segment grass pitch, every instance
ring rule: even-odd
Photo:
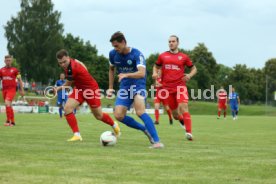
[[[17,123],[16,127],[0,127],[0,183],[22,184],[39,183],[43,184],[62,183],[80,183],[135,184],[156,183],[160,184],[167,183],[178,184],[187,183],[216,183],[220,184],[233,183],[245,183],[276,184],[276,118],[261,116],[240,116],[236,122],[229,115],[227,120],[221,119],[217,121],[216,116],[202,116],[196,115],[192,116],[194,141],[189,143],[184,136],[184,131],[180,128],[179,123],[175,121],[173,126],[169,125],[166,114],[160,117],[160,123],[157,127],[160,137],[166,148],[159,150],[152,150],[148,148],[149,144],[147,138],[140,132],[121,125],[122,135],[115,147],[102,147],[99,142],[99,137],[102,132],[111,129],[106,125],[96,120],[90,115],[77,115],[82,136],[84,140],[83,142],[69,143],[65,141],[72,136],[65,119],[61,120],[56,115],[26,114],[16,114]],[[4,122],[4,115],[2,114],[0,120]]]

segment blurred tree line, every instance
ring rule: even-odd
[[[7,47],[10,54],[14,56],[23,76],[27,75],[29,79],[42,82],[44,84],[52,83],[58,78],[59,74],[62,70],[58,67],[55,55],[57,50],[63,48],[67,49],[72,57],[76,58],[85,63],[89,71],[98,82],[100,87],[104,89],[108,89],[108,69],[109,65],[108,58],[98,54],[97,48],[88,41],[86,42],[82,39],[71,34],[64,35],[64,30],[63,25],[60,21],[61,13],[55,10],[51,0],[21,0],[21,9],[16,16],[11,18],[4,27],[6,32],[5,35],[8,41]],[[210,89],[211,85],[214,85],[216,90],[223,86],[227,89],[228,85],[233,85],[240,95],[242,102],[247,104],[260,102],[264,103],[266,99],[266,83],[267,81],[268,97],[269,102],[273,100],[276,89],[276,58],[268,60],[262,69],[249,68],[245,65],[238,64],[231,68],[221,64],[218,64],[213,55],[203,43],[199,43],[193,50],[187,50],[181,49],[182,52],[188,54],[198,69],[197,75],[187,84],[190,89],[195,89],[196,94],[198,89]],[[153,53],[147,59],[147,87],[149,88],[153,82],[151,77],[152,73],[152,68],[157,58],[159,53]],[[118,86],[116,83],[114,86]]]

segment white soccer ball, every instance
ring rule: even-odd
[[[117,140],[117,139],[114,133],[110,131],[106,131],[102,133],[100,137],[100,143],[104,146],[112,146],[116,144]]]

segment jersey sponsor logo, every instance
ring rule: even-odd
[[[122,73],[128,72],[132,72],[134,69],[134,67],[119,67],[119,71],[124,72]]]
[[[113,62],[116,64],[120,64],[121,63],[117,61]]]
[[[2,76],[2,80],[12,80],[14,79],[8,76],[4,76],[3,78]]]
[[[181,60],[182,60],[183,57],[182,56],[178,56],[178,59]]]
[[[168,64],[166,64],[165,67],[165,69],[172,70],[177,70],[177,71],[181,70],[178,65]]]
[[[127,62],[130,66],[133,62],[131,60],[128,60]]]

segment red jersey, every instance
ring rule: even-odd
[[[168,51],[159,55],[157,62],[156,60],[156,65],[161,66],[162,66],[162,75],[163,89],[166,89],[171,93],[177,92],[177,86],[186,86],[186,82],[183,79],[186,65],[188,67],[193,67],[193,64],[189,57],[186,54],[179,52],[175,54]]]
[[[17,84],[16,79],[20,74],[18,70],[16,68],[12,67],[4,67],[0,69],[0,77],[2,81],[2,86],[3,90],[12,89],[16,89]]]
[[[73,81],[76,88],[79,89],[90,89],[94,90],[98,89],[98,85],[95,79],[91,76],[86,67],[83,63],[75,59],[70,58],[70,63],[67,69],[65,70],[66,78],[69,81]]]
[[[162,88],[162,80],[161,76],[158,76],[156,80],[155,88],[158,90]]]
[[[218,94],[218,103],[221,104],[225,104],[227,100],[227,92],[224,90],[220,90]]]

